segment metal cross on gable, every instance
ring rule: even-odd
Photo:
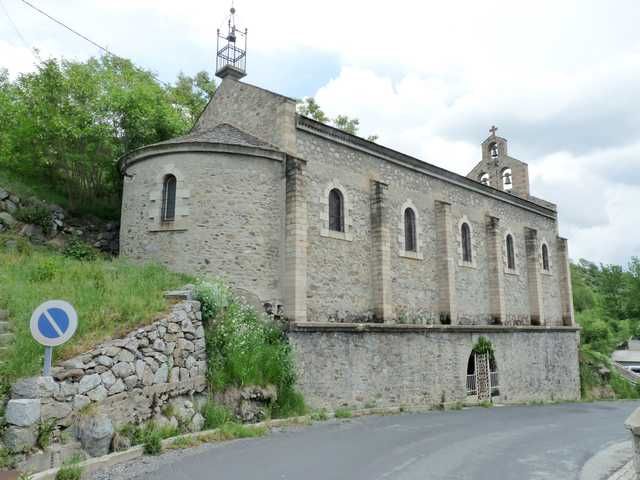
[[[494,124],[489,130],[493,137],[494,136],[495,136],[498,129]]]

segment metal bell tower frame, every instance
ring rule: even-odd
[[[236,27],[235,22],[235,8],[232,6],[230,10],[230,15],[228,21],[227,35],[222,34],[219,28],[217,31],[217,47],[216,70],[216,76],[223,78],[230,75],[238,79],[244,77],[246,73],[247,29],[241,30]]]

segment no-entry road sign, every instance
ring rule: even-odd
[[[30,328],[33,338],[39,343],[48,347],[52,347],[61,345],[70,339],[77,329],[78,319],[77,313],[71,304],[65,301],[59,300],[50,300],[42,304],[36,308],[32,315],[30,323]]]

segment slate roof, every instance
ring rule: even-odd
[[[230,124],[226,123],[221,123],[210,129],[202,129],[193,131],[183,136],[160,142],[154,145],[161,145],[185,143],[197,142],[210,143],[216,143],[254,147],[266,148],[274,150],[278,150],[278,148],[250,134],[245,132]]]

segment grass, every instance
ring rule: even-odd
[[[303,397],[294,389],[295,373],[292,352],[285,333],[280,325],[270,321],[250,307],[241,303],[221,281],[214,280],[197,284],[196,297],[202,304],[202,312],[206,330],[206,343],[208,367],[207,378],[210,388],[215,391],[222,391],[231,386],[256,385],[260,386],[273,385],[277,388],[277,399],[271,407],[271,415],[274,419],[305,414],[307,410]]]
[[[178,449],[191,448],[206,443],[212,443],[225,441],[242,438],[252,438],[264,436],[268,432],[268,428],[264,426],[243,425],[235,422],[226,422],[217,429],[208,433],[196,436],[183,437],[179,437],[173,440],[168,448],[173,449]]]
[[[55,476],[55,480],[80,480],[82,475],[82,468],[79,464],[82,460],[80,456],[75,456],[64,462],[62,467],[58,471]]]
[[[328,420],[328,414],[325,408],[311,412],[311,420],[314,421],[324,421]]]
[[[353,414],[351,410],[347,408],[343,407],[340,407],[335,410],[334,414],[335,418],[351,418]]]
[[[226,423],[232,421],[233,415],[227,407],[217,404],[211,401],[209,401],[201,407],[201,413],[205,420],[203,428],[205,430],[209,430],[217,428]]]
[[[73,304],[78,313],[79,323],[75,336],[63,347],[54,349],[54,361],[65,359],[82,352],[102,341],[123,335],[141,325],[151,322],[157,314],[166,310],[167,305],[162,293],[193,280],[188,277],[173,273],[158,265],[137,266],[122,259],[98,259],[87,263],[69,258],[44,247],[34,247],[18,240],[18,249],[8,249],[4,247],[5,241],[15,239],[9,235],[0,235],[0,307],[10,311],[10,325],[15,337],[5,363],[0,366],[0,377],[5,384],[18,378],[35,374],[42,368],[43,348],[32,339],[29,329],[29,320],[33,311],[41,302],[51,299],[63,299]]]

